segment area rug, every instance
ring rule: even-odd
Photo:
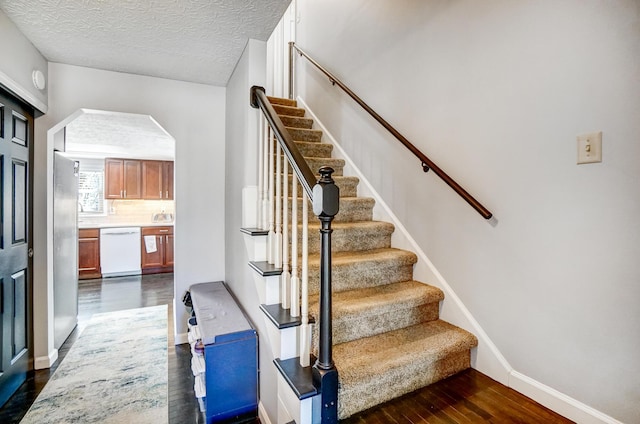
[[[20,423],[106,423],[110,424],[123,423],[168,423],[167,309],[166,305],[128,310],[94,315],[24,418]]]

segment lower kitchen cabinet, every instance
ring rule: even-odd
[[[100,253],[100,231],[96,228],[92,228],[90,229],[79,229],[79,244],[78,248],[79,256],[78,262],[79,274],[79,279],[84,279],[101,278]]]
[[[141,266],[143,274],[148,274],[169,272],[173,272],[174,254],[173,226],[158,226],[156,227],[141,227]]]

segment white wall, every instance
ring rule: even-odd
[[[32,81],[32,74],[33,70],[39,70],[44,74],[46,80],[48,75],[47,61],[33,45],[18,29],[2,10],[0,12],[0,55],[3,59],[0,65],[0,83],[11,90],[17,95],[42,112],[46,112],[48,87],[41,90],[36,89]]]
[[[492,1],[369,2],[362,0],[347,2],[298,0],[297,43],[346,82],[357,93],[495,214],[497,226],[486,222],[432,173],[424,174],[414,158],[324,78],[304,65],[298,66],[298,92],[324,123],[390,206],[515,370],[622,422],[636,422],[640,413],[639,323],[640,269],[636,264],[640,255],[640,167],[636,162],[640,155],[640,3],[633,1],[572,0],[532,2]],[[576,166],[576,135],[603,130],[603,163]]]
[[[223,280],[225,274],[224,223],[225,135],[225,88],[86,68],[60,64],[49,63],[49,113],[36,120],[35,179],[34,198],[35,206],[34,227],[35,239],[34,324],[36,361],[51,357],[53,348],[51,313],[51,298],[43,295],[51,290],[51,246],[47,244],[47,236],[52,233],[51,195],[52,141],[47,139],[47,131],[79,109],[84,108],[150,115],[176,139],[175,166],[175,197],[176,205],[175,228],[175,307],[177,343],[185,337],[187,316],[181,301],[183,293],[192,284],[201,282]]]
[[[226,194],[225,198],[226,222],[226,241],[227,251],[234,253],[226,255],[226,281],[246,311],[256,328],[259,336],[260,386],[260,403],[274,423],[277,415],[277,401],[276,372],[273,363],[273,355],[264,321],[264,316],[259,307],[260,302],[254,281],[253,271],[249,267],[243,236],[240,230],[243,226],[242,191],[244,187],[257,185],[257,169],[258,111],[250,107],[249,100],[250,87],[254,85],[264,86],[266,81],[266,43],[250,39],[227,85],[226,154]]]

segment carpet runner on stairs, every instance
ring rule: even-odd
[[[313,120],[304,117],[305,110],[296,106],[296,101],[269,97],[271,102],[312,170],[317,171],[322,166],[332,166],[336,171],[333,176],[340,189],[340,211],[333,223],[332,246],[333,336],[334,347],[333,356],[339,374],[338,415],[342,419],[440,380],[470,367],[470,350],[478,344],[475,336],[439,319],[439,304],[444,298],[442,291],[432,286],[413,280],[413,266],[418,260],[414,253],[391,247],[392,224],[371,219],[375,200],[357,196],[358,178],[343,175],[344,160],[331,158],[332,146],[322,142],[322,131],[313,129]],[[317,321],[319,281],[319,222],[315,216],[309,216],[309,308]],[[317,354],[317,327],[313,335],[312,351]]]

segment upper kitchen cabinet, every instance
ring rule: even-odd
[[[142,165],[140,161],[136,160],[106,158],[105,161],[105,199],[140,199],[142,196]]]
[[[174,196],[173,191],[174,167],[174,163],[170,161],[153,161],[147,160],[142,162],[142,198],[150,200],[171,200]]]

